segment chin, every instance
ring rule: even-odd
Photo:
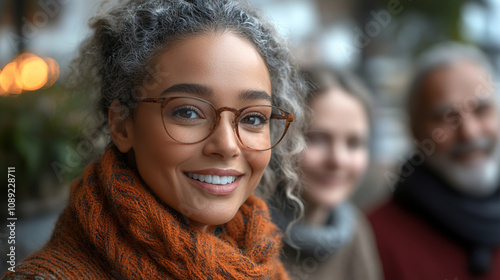
[[[331,189],[326,192],[319,192],[309,196],[316,202],[313,204],[321,205],[328,208],[334,208],[339,205],[343,203],[344,201],[348,200],[353,190],[344,186],[343,187],[339,187],[332,190]]]
[[[345,197],[338,197],[323,201],[322,203],[325,207],[333,209],[334,208],[338,206],[344,202],[347,198]]]
[[[238,210],[239,209],[235,209],[237,210],[231,211],[226,210],[222,212],[218,211],[213,212],[211,211],[206,211],[202,213],[199,213],[202,215],[196,215],[189,217],[190,221],[191,221],[195,224],[205,225],[209,226],[213,226],[225,224],[232,220],[236,214]]]

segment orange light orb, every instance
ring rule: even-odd
[[[16,78],[17,67],[17,63],[18,62],[14,61],[5,66],[3,70],[0,74],[0,87],[4,92],[14,94],[18,94],[22,92],[22,85],[19,84]]]
[[[48,65],[42,58],[35,56],[30,56],[30,57],[23,59],[20,63],[18,70],[19,77],[22,84],[22,89],[31,91],[39,89],[45,85],[48,79],[49,69]]]

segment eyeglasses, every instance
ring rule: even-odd
[[[145,103],[160,103],[162,112],[162,121],[166,132],[172,139],[180,143],[189,144],[193,144],[198,143],[206,139],[211,135],[218,125],[220,121],[222,112],[229,111],[234,114],[232,121],[237,137],[242,145],[249,149],[257,151],[263,151],[271,149],[277,145],[283,138],[286,133],[291,122],[293,122],[294,115],[271,105],[257,105],[249,106],[239,109],[224,107],[216,109],[214,105],[203,99],[192,97],[171,97],[167,98],[146,98],[139,101]]]

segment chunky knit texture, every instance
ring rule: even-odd
[[[289,279],[278,259],[281,237],[278,229],[270,220],[266,204],[260,199],[253,195],[243,204],[233,219],[223,226],[211,227],[204,232],[188,225],[182,215],[159,201],[149,190],[136,171],[130,168],[126,161],[126,157],[114,148],[110,148],[101,159],[87,167],[82,178],[76,181],[72,187],[69,204],[60,216],[51,239],[41,250],[32,254],[17,265],[14,273],[10,272],[3,279],[191,279]]]

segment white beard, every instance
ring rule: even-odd
[[[433,155],[426,160],[430,167],[443,177],[448,182],[452,188],[465,195],[475,197],[485,197],[494,193],[500,187],[500,149],[497,147],[496,151],[488,158],[471,163],[461,164],[454,162],[444,155]]]

